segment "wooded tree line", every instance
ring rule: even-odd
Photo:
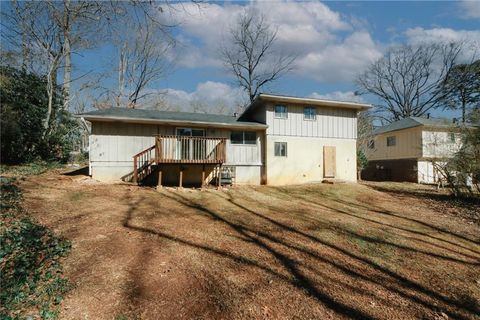
[[[61,124],[73,124],[79,121],[71,119],[70,111],[83,112],[87,105],[99,107],[116,106],[135,108],[140,100],[148,95],[148,86],[164,75],[170,65],[166,52],[176,44],[170,30],[174,27],[163,23],[162,13],[169,5],[165,2],[148,2],[132,0],[127,2],[89,1],[14,1],[2,4],[2,44],[1,48],[2,82],[2,129],[2,161],[27,161],[35,156],[48,157],[39,150],[67,149],[64,144],[71,140],[64,136],[61,145],[55,145],[53,137],[61,135]],[[92,63],[92,70],[80,72],[72,62],[72,57],[94,48],[107,44],[117,51],[119,58],[106,68],[117,74],[118,81],[106,86],[103,79],[112,75],[97,72],[98,62]],[[30,131],[23,120],[33,115],[42,124],[35,123],[35,132]],[[24,140],[29,156],[17,151]],[[23,139],[14,139],[20,132]],[[87,124],[79,122],[80,127]],[[59,154],[60,159],[66,157]]]
[[[458,115],[451,129],[461,133],[462,141],[460,149],[451,155],[441,155],[432,161],[439,178],[450,187],[454,196],[471,197],[479,197],[480,191],[480,58],[480,49],[476,43],[459,42],[455,43],[429,43],[416,46],[401,46],[388,49],[384,56],[370,65],[356,80],[361,93],[373,96],[378,102],[372,111],[359,116],[359,144],[358,165],[359,171],[367,165],[366,151],[374,129],[373,122],[384,124],[410,117],[428,117],[432,111],[442,112],[453,111]],[[451,112],[444,118],[452,118]]]

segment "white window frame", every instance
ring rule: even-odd
[[[279,104],[274,106],[274,117],[277,119],[288,119],[288,106]],[[276,109],[276,107],[283,107],[285,108],[285,112],[277,114]]]
[[[387,147],[393,147],[397,145],[396,142],[396,136],[387,136],[386,139],[386,143]],[[392,140],[393,138],[393,144],[390,144],[389,142],[389,138],[391,142]]]
[[[305,108],[304,106],[303,115],[303,119],[306,121],[316,121],[317,117],[316,119],[317,114],[316,109],[315,107],[307,106]],[[310,109],[314,111],[313,116],[313,118],[307,118],[305,112],[306,109]]]
[[[234,146],[238,145],[247,146],[257,146],[257,142],[258,136],[256,131],[238,131],[234,130],[230,132],[230,144]],[[255,133],[255,143],[253,144],[249,144],[245,143],[245,133],[247,132],[251,132]],[[242,143],[233,143],[231,137],[231,135],[233,132],[242,133]]]
[[[274,142],[274,156],[277,157],[287,157],[288,155],[288,146],[287,142]],[[276,153],[277,147],[277,145],[285,145],[285,155],[280,155],[282,154],[277,155]]]

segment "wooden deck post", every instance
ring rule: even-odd
[[[202,167],[202,175],[201,188],[204,188],[205,186],[205,164],[203,164]]]
[[[162,170],[159,165],[157,165],[158,167],[158,180],[157,187],[162,187]]]
[[[217,182],[217,188],[220,188],[221,186],[221,165],[222,164],[218,165],[218,169]]]
[[[138,180],[138,176],[137,161],[137,157],[134,157],[134,164],[133,179],[133,183],[135,183],[136,184]]]
[[[180,168],[179,177],[179,188],[182,188],[183,186],[183,170],[184,169]]]

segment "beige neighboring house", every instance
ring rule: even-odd
[[[366,104],[264,94],[260,94],[240,117],[219,115],[161,111],[153,110],[112,108],[85,113],[80,116],[91,123],[92,129],[90,137],[90,174],[95,179],[103,181],[132,180],[137,182],[152,181],[159,184],[188,185],[204,185],[209,183],[285,185],[336,179],[354,182],[356,177],[357,112],[371,107]]]
[[[435,163],[440,163],[455,154],[461,146],[462,140],[459,126],[452,122],[444,119],[436,119],[416,117],[409,117],[376,129],[373,133],[373,138],[366,147],[366,154],[369,161],[367,168],[362,171],[362,178],[366,180],[389,181],[406,181],[420,183],[437,183],[440,177],[435,167]]]

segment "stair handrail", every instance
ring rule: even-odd
[[[134,167],[133,176],[133,182],[137,184],[139,176],[139,172],[140,170],[140,174],[147,167],[149,166],[156,157],[156,155],[155,154],[155,158],[152,158],[150,154],[152,150],[156,149],[156,145],[154,145],[138,153],[133,156]],[[140,159],[141,166],[139,166],[139,161]]]

